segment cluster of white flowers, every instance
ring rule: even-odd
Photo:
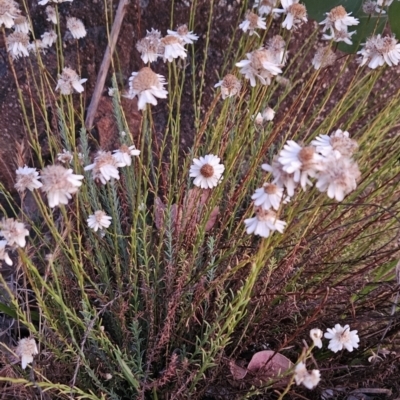
[[[400,43],[396,40],[394,36],[387,36],[383,37],[379,34],[371,37],[366,41],[363,48],[357,53],[361,55],[359,61],[362,66],[368,63],[368,68],[374,69],[385,64],[385,63],[389,66],[395,66],[399,64],[400,58]]]
[[[204,189],[210,189],[217,186],[222,179],[222,175],[225,169],[224,165],[220,163],[220,158],[212,154],[210,154],[205,156],[198,159],[193,159],[193,163],[190,168],[189,172],[190,176],[195,178],[193,184]]]
[[[308,21],[307,16],[307,11],[304,5],[299,3],[299,0],[281,0],[282,9],[276,9],[278,8],[273,9],[273,12],[279,14],[286,14],[286,17],[282,24],[282,27],[288,30],[295,29],[303,24],[303,23]]]
[[[355,31],[349,32],[347,27],[357,25],[359,24],[359,20],[355,18],[350,15],[352,13],[347,13],[343,6],[337,6],[327,13],[326,12],[327,18],[319,24],[324,25],[323,32],[330,30],[330,35],[326,34],[323,35],[323,39],[328,40],[333,40],[337,42],[344,42],[349,45],[352,45],[351,36],[356,33]]]
[[[286,64],[285,42],[282,37],[276,34],[268,43],[267,48],[261,48],[246,54],[247,59],[236,63],[236,66],[240,68],[240,73],[244,75],[246,79],[249,79],[252,87],[256,86],[256,78],[258,78],[263,85],[269,85],[273,76],[283,73],[281,68]]]
[[[171,30],[167,30],[167,34],[165,37],[161,37],[161,33],[159,31],[152,28],[151,31],[148,31],[145,37],[137,42],[136,49],[141,53],[141,57],[144,62],[147,63],[155,62],[159,57],[162,57],[164,61],[172,62],[176,58],[180,58],[185,59],[187,56],[187,51],[183,46],[187,44],[191,44],[198,39],[197,35],[193,34],[193,32],[188,30],[187,25],[180,25],[176,31]]]
[[[128,166],[130,166],[132,162],[131,157],[140,155],[140,151],[136,149],[134,145],[130,146],[124,144],[118,149],[113,151],[113,153],[100,150],[96,156],[93,163],[84,168],[85,171],[92,171],[93,178],[95,181],[99,181],[103,184],[105,184],[113,178],[118,180],[120,178],[118,168]]]

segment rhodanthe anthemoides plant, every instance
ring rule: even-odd
[[[98,78],[89,72],[81,45],[92,38],[92,28],[76,7],[78,0],[38,0],[41,18],[37,24],[27,1],[0,0],[0,22],[28,144],[17,147],[13,185],[0,184],[0,310],[6,339],[0,343],[1,383],[20,398],[153,399],[321,398],[349,386],[349,392],[372,380],[377,388],[397,380],[390,363],[399,351],[395,338],[399,284],[400,174],[398,133],[400,45],[394,31],[382,31],[375,18],[390,19],[398,1],[367,1],[358,7],[336,4],[320,10],[309,0],[264,0],[235,2],[232,6],[196,1],[172,4],[169,22],[146,19],[143,5],[141,28],[129,39],[136,57],[129,69],[121,66],[117,36],[127,10],[139,10],[121,0],[116,16],[106,1],[104,7],[109,42]],[[88,117],[100,98],[104,109],[113,110],[105,129]],[[223,16],[233,28],[227,37],[222,37],[218,27]],[[341,52],[343,44],[356,47],[348,54]],[[385,381],[376,378],[377,362]]]

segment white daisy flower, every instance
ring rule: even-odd
[[[327,47],[322,47],[318,49],[312,61],[312,64],[316,70],[330,66],[334,64],[336,60],[336,56],[334,52],[331,50],[330,46],[325,46]]]
[[[39,180],[39,172],[34,168],[30,168],[26,165],[23,167],[19,167],[16,171],[16,182],[14,187],[16,188],[18,192],[23,192],[27,189],[31,191],[39,188],[43,185]]]
[[[12,267],[13,263],[7,252],[6,247],[8,243],[7,240],[0,240],[0,261],[4,260],[10,267],[11,265]],[[0,264],[1,266],[1,262]]]
[[[43,46],[47,47],[51,47],[56,41],[57,37],[57,34],[53,31],[55,30],[50,30],[52,31],[46,32],[42,35],[41,34],[42,42]]]
[[[207,154],[206,156],[198,158],[193,158],[193,163],[190,167],[189,174],[190,177],[194,178],[193,183],[194,185],[202,188],[203,189],[211,189],[217,186],[222,179],[222,175],[225,169],[224,165],[220,163],[221,159],[213,154]]]
[[[60,90],[62,95],[68,95],[72,94],[74,89],[77,93],[82,93],[84,90],[82,83],[84,83],[88,80],[85,78],[81,80],[79,76],[72,68],[65,67],[62,72],[63,73],[57,77],[59,78],[57,83],[56,90]]]
[[[118,167],[124,166],[123,164],[119,163],[113,155],[109,152],[102,151],[100,150],[94,160],[94,163],[87,166],[83,169],[86,171],[92,170],[93,179],[96,181],[99,180],[103,184],[105,184],[113,178],[119,180],[120,176],[119,175]]]
[[[340,5],[332,9],[330,12],[326,13],[327,18],[318,24],[323,25],[323,33],[327,30],[345,31],[347,32],[349,26],[359,25],[359,19],[355,18],[350,15],[352,13],[347,13],[344,7]]]
[[[272,165],[266,164],[262,164],[261,168],[266,171],[271,173],[273,177],[273,183],[280,187],[285,187],[287,192],[288,196],[292,197],[294,195],[294,191],[298,184],[294,179],[294,174],[292,173],[290,174],[283,170],[283,165],[278,162],[277,158],[276,156],[272,162]]]
[[[53,23],[53,24],[57,24],[58,23],[57,18],[57,16],[55,8],[51,6],[47,6],[45,10],[47,17],[47,19],[46,20]]]
[[[275,75],[277,75],[282,72],[281,64],[277,63],[275,55],[271,51],[267,49],[262,48],[246,54],[247,60],[243,60],[235,64],[240,68],[240,73],[245,75],[246,79],[249,79],[252,87],[256,86],[256,78],[258,78],[263,85],[269,85],[271,82],[271,78]]]
[[[253,233],[264,238],[269,238],[270,234],[276,231],[283,233],[286,223],[286,222],[277,219],[277,215],[274,211],[270,210],[264,210],[260,207],[255,207],[256,216],[252,218],[247,219],[243,220],[246,226],[246,231],[249,235]]]
[[[349,158],[343,156],[338,159],[336,157],[332,156],[326,159],[323,164],[323,170],[318,173],[316,185],[317,189],[321,192],[327,192],[328,198],[335,199],[339,202],[343,200],[346,195],[355,190],[357,186],[357,182],[361,175],[357,163]]]
[[[357,334],[357,330],[350,331],[349,325],[345,325],[343,328],[340,324],[336,324],[334,328],[328,328],[326,334],[325,332],[324,337],[330,340],[328,347],[331,350],[335,353],[345,348],[351,353],[354,349],[359,347],[359,342],[360,340]]]
[[[128,146],[124,144],[118,149],[113,151],[113,156],[116,160],[118,164],[122,167],[131,165],[133,156],[139,156],[140,154],[140,150],[137,150],[135,146],[133,145],[128,147]]]
[[[71,2],[74,0],[41,0],[37,3],[40,5],[45,5],[49,2],[58,3],[62,3],[67,1]]]
[[[224,100],[228,97],[232,97],[237,95],[240,91],[242,86],[240,82],[237,77],[231,74],[227,74],[223,79],[213,86],[216,87],[221,87],[221,95]]]
[[[245,18],[245,19],[239,26],[240,30],[241,29],[245,32],[249,31],[249,35],[251,36],[255,33],[258,37],[259,36],[255,30],[256,28],[261,29],[266,29],[266,25],[265,18],[263,18],[256,14],[250,11],[247,11]]]
[[[38,349],[34,338],[26,338],[19,340],[17,348],[15,349],[15,353],[20,357],[21,361],[21,365],[22,369],[26,368],[28,364],[33,362],[33,356],[38,354]]]
[[[67,169],[60,165],[51,165],[44,168],[41,173],[41,177],[43,185],[40,189],[47,194],[49,205],[52,208],[60,204],[66,205],[72,197],[78,190],[78,189],[82,184],[81,180],[85,177],[82,175],[73,174],[73,169]]]
[[[343,156],[351,157],[358,147],[357,142],[349,138],[349,132],[338,129],[329,136],[327,135],[320,135],[316,137],[312,142],[311,140],[311,145],[315,146],[317,152],[321,154],[326,157],[332,156],[338,159]]]
[[[272,13],[274,8],[276,7],[277,0],[255,0],[253,8],[258,8],[258,14],[261,15],[268,15]]]
[[[76,39],[80,39],[86,36],[87,33],[85,27],[83,23],[80,19],[74,17],[70,17],[68,18],[67,19],[67,28],[71,33],[72,37]]]
[[[318,329],[319,328],[315,328],[310,330],[310,337],[313,341],[314,345],[315,346],[321,349],[322,347],[322,340],[323,334],[322,330]]]
[[[299,0],[281,0],[281,4],[284,9],[276,9],[278,8],[273,9],[273,12],[278,14],[282,13],[286,14],[286,17],[282,24],[282,27],[291,30],[292,28],[296,28],[303,24],[303,23],[308,21],[307,16],[307,12],[306,8],[303,4],[299,4]]]
[[[294,377],[297,385],[303,384],[306,388],[311,389],[312,389],[317,386],[320,380],[320,371],[318,370],[312,370],[311,372],[307,371],[305,364],[303,362],[299,362],[296,366],[295,368],[295,372]]]
[[[312,146],[308,146],[303,148],[293,141],[289,140],[280,152],[278,158],[278,162],[282,165],[282,169],[289,174],[293,173],[294,177],[293,178],[295,182],[299,182],[304,191],[306,188],[307,184],[312,185],[308,178],[309,177],[315,177],[318,171],[322,169],[322,165],[323,157],[317,153],[315,148]]]
[[[3,218],[0,222],[0,236],[4,237],[4,238],[9,246],[17,245],[22,248],[26,246],[26,241],[25,236],[29,236],[29,231],[25,227],[24,223],[18,222],[12,218]]]
[[[182,40],[184,44],[193,44],[193,42],[198,40],[198,36],[194,34],[193,33],[193,32],[188,30],[188,28],[186,24],[179,26],[176,31],[171,30],[167,30],[168,35],[170,35],[178,37]]]
[[[176,58],[180,58],[185,59],[187,56],[187,50],[183,46],[183,40],[179,37],[172,35],[167,35],[161,39],[161,43],[164,47],[164,51],[163,58],[164,62],[169,61],[167,62],[172,62]]]
[[[12,28],[14,25],[14,20],[19,16],[20,12],[18,3],[13,0],[2,0],[0,4],[0,28],[3,24],[6,28]]]
[[[164,53],[164,46],[161,42],[161,32],[152,28],[151,31],[146,31],[147,33],[145,37],[136,43],[136,49],[141,53],[141,57],[144,63],[150,63],[156,61],[158,57],[162,57]]]
[[[198,159],[194,158],[193,163],[190,168],[189,175],[195,178],[193,182],[194,185],[205,189],[216,187],[222,179],[222,175],[225,169],[224,165],[220,163],[220,158],[212,154],[210,154],[205,156]]]
[[[388,66],[398,65],[400,60],[400,43],[398,43],[394,36],[388,36],[382,37],[379,33],[378,35],[370,37],[365,44],[363,48],[356,53],[361,55],[359,61],[362,66],[368,63],[368,68],[374,69],[385,64],[390,65]]]
[[[254,205],[260,207],[264,210],[267,210],[271,208],[278,210],[283,196],[283,188],[276,185],[272,183],[264,183],[262,187],[257,189],[251,198],[254,200]]]
[[[26,33],[18,32],[14,32],[7,36],[6,39],[7,48],[8,52],[10,52],[13,59],[17,59],[20,57],[29,57],[28,45],[29,47],[29,37]]]
[[[15,18],[14,23],[13,30],[14,28],[15,32],[19,32],[27,34],[31,31],[31,29],[27,19],[25,16],[17,16],[19,17]]]
[[[69,150],[63,149],[63,152],[57,154],[57,160],[61,162],[62,163],[69,163],[73,160],[73,156]]]
[[[112,217],[108,216],[104,211],[100,210],[94,212],[94,214],[89,216],[87,220],[88,226],[96,232],[100,229],[101,231],[103,228],[107,228],[109,227],[111,223]]]
[[[353,43],[351,38],[356,32],[357,31],[348,32],[346,28],[346,30],[341,30],[339,31],[334,28],[333,28],[330,35],[326,34],[323,35],[322,39],[325,40],[332,40],[336,42],[343,42],[347,44],[348,45],[352,45]]]
[[[138,97],[138,109],[142,111],[147,103],[154,105],[157,105],[157,101],[156,98],[166,98],[168,93],[164,88],[165,82],[165,78],[161,75],[155,73],[148,67],[144,67],[138,72],[133,72],[132,75],[129,79],[129,93],[125,96],[132,99],[136,96]]]

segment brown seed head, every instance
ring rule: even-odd
[[[331,10],[328,15],[328,18],[332,21],[334,21],[342,19],[346,17],[347,13],[344,7],[340,5]]]
[[[298,157],[302,164],[309,164],[313,160],[315,152],[315,148],[311,146],[307,146],[307,147],[302,148],[299,153]]]
[[[342,155],[346,156],[350,156],[357,150],[358,146],[357,142],[353,140],[346,137],[333,137],[329,140],[331,145],[334,150],[338,150]]]
[[[288,9],[288,12],[293,15],[294,19],[300,19],[300,20],[306,17],[307,17],[307,13],[306,8],[303,4],[295,3],[291,5],[290,5]]]
[[[265,193],[270,194],[268,195],[276,194],[278,191],[278,186],[277,186],[274,184],[266,183],[263,185]]]
[[[183,25],[182,25],[177,28],[177,32],[180,36],[184,36],[188,34],[189,31],[186,24],[185,24]]]
[[[178,37],[171,35],[167,35],[161,39],[162,44],[166,46],[166,45],[181,44],[182,42],[182,40]]]
[[[23,46],[27,48],[29,44],[29,37],[26,33],[20,32],[15,32],[7,36],[7,43],[10,45],[17,43],[19,43],[23,45]]]
[[[258,27],[257,26],[259,20],[259,16],[256,14],[250,11],[248,11],[246,15],[246,20],[249,21],[250,25],[249,27],[250,29],[254,29]]]
[[[277,216],[277,215],[274,211],[270,210],[264,210],[260,207],[256,207],[255,211],[257,216],[258,220],[262,221],[275,220]]]
[[[214,174],[214,169],[211,165],[207,164],[206,164],[202,166],[200,170],[201,175],[205,177],[205,178],[209,178],[213,176]]]
[[[158,86],[159,84],[159,80],[156,73],[155,73],[148,67],[143,67],[133,79],[131,83],[131,88],[139,92],[149,89],[153,86]]]

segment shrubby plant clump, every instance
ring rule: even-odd
[[[0,225],[0,261],[12,268],[11,278],[1,275],[0,311],[10,323],[10,341],[0,342],[1,390],[30,398],[129,399],[162,399],[249,398],[264,395],[281,399],[298,395],[330,399],[348,378],[350,389],[361,387],[379,368],[387,383],[397,379],[389,363],[399,352],[395,339],[399,280],[399,149],[397,116],[400,111],[400,92],[388,92],[377,105],[371,100],[388,73],[399,75],[400,45],[393,35],[372,34],[355,54],[344,55],[336,48],[339,42],[350,44],[360,21],[341,5],[327,11],[321,26],[295,50],[290,45],[308,19],[307,6],[295,0],[243,2],[240,11],[242,21],[233,33],[230,48],[211,89],[203,84],[213,15],[211,11],[206,32],[195,31],[196,1],[191,2],[187,20],[164,34],[152,25],[135,45],[145,66],[133,72],[124,87],[118,84],[112,62],[110,94],[121,145],[112,152],[98,146],[85,119],[82,97],[88,77],[81,77],[81,65],[65,65],[60,21],[66,18],[66,26],[76,42],[87,35],[83,21],[60,14],[59,1],[41,0],[52,29],[35,39],[26,3],[25,16],[14,0],[0,0],[0,24],[5,35],[10,65],[15,78],[32,153],[26,166],[22,148],[14,180],[18,200],[2,187],[3,203]],[[30,93],[37,112],[28,116],[14,65],[25,61],[27,75],[37,71],[42,79],[30,81]],[[35,121],[48,121],[48,103],[59,120],[57,133],[45,122],[51,156],[44,158]],[[140,132],[132,135],[121,105],[121,96],[135,101],[142,116]],[[186,109],[193,113],[193,146],[181,149],[181,119]],[[58,57],[58,76],[48,78],[45,51],[54,46]],[[168,112],[162,139],[155,138],[156,109]],[[384,13],[390,2],[369,2],[364,12]],[[196,57],[199,35],[206,35],[204,57]],[[183,87],[191,87],[194,104],[184,104]],[[203,94],[213,91],[213,101],[204,107]],[[35,213],[27,211],[26,202],[34,202]]]

